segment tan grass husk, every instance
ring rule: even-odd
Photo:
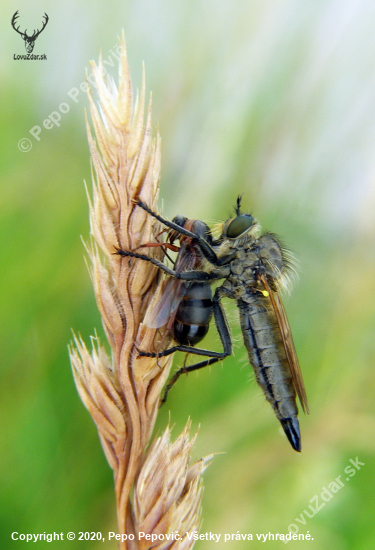
[[[141,549],[150,547],[149,539],[139,539],[138,532],[164,534],[179,530],[182,540],[157,540],[151,547],[180,549],[191,548],[194,543],[183,534],[199,527],[201,492],[201,475],[207,463],[205,458],[188,467],[193,440],[189,440],[189,423],[175,443],[171,443],[169,427],[146,451],[154,426],[161,392],[169,373],[172,357],[155,359],[138,356],[137,349],[148,350],[160,349],[161,339],[166,346],[170,336],[145,326],[142,322],[148,309],[152,308],[162,291],[163,283],[157,269],[149,262],[125,259],[113,254],[116,246],[128,251],[153,240],[161,228],[155,220],[133,202],[138,196],[156,211],[160,170],[160,137],[152,138],[151,101],[144,121],[145,99],[144,75],[141,92],[134,104],[124,39],[122,37],[118,90],[111,79],[104,80],[102,60],[91,66],[99,101],[99,109],[89,92],[90,109],[96,141],[87,123],[88,138],[92,162],[93,197],[89,201],[92,241],[86,247],[91,263],[90,271],[97,303],[111,351],[111,360],[96,337],[92,339],[92,351],[88,350],[81,338],[76,335],[69,351],[76,385],[81,398],[96,424],[105,454],[114,474],[119,534],[135,535],[134,541],[120,541],[120,549]],[[151,253],[160,258],[162,253],[160,249],[151,249]],[[130,498],[134,486],[133,506]]]

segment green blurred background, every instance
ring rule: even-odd
[[[157,421],[161,431],[171,417],[176,437],[190,415],[199,434],[195,457],[220,451],[205,475],[202,531],[223,534],[215,548],[285,548],[281,542],[223,542],[224,533],[286,533],[291,522],[314,537],[313,542],[289,542],[291,548],[331,549],[374,549],[375,480],[374,259],[375,199],[375,4],[367,1],[225,0],[155,0],[51,2],[2,2],[0,66],[1,214],[1,399],[0,404],[1,548],[23,548],[26,543],[10,541],[11,532],[28,533],[116,530],[112,475],[100,447],[95,428],[74,387],[67,352],[72,327],[88,341],[95,328],[103,334],[85,263],[80,235],[89,237],[88,212],[83,180],[91,181],[84,121],[87,96],[81,91],[77,104],[66,94],[82,82],[89,59],[108,58],[124,28],[134,89],[140,86],[142,60],[146,65],[147,89],[153,91],[153,119],[162,136],[162,174],[160,195],[166,216],[181,214],[206,220],[226,219],[238,193],[244,193],[244,206],[268,229],[281,235],[300,260],[300,279],[285,303],[304,375],[311,411],[310,417],[301,416],[303,454],[293,453],[255,382],[246,359],[233,304],[227,304],[236,342],[235,355],[222,364],[182,379],[172,392]],[[12,55],[25,53],[24,43],[9,24],[16,9],[21,27],[39,28],[44,11],[50,21],[36,42],[34,54],[46,53],[48,61],[15,61]],[[296,521],[317,494],[340,474],[345,485],[304,527]],[[70,107],[57,128],[43,129],[42,122],[65,101]],[[356,456],[365,464],[348,482],[344,470]],[[103,548],[103,543],[60,543],[59,548]],[[213,326],[205,344],[219,350],[220,346]],[[30,152],[21,152],[16,144],[25,137],[33,143]],[[39,142],[28,131],[36,125],[42,126]],[[195,548],[209,550],[213,542],[199,542]]]

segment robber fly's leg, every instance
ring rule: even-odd
[[[173,229],[179,233],[179,234],[183,234],[192,238],[199,238],[199,236],[191,232],[179,225],[164,218],[150,209],[143,201],[139,200],[132,201],[144,210],[167,227]]]
[[[173,376],[170,380],[165,389],[162,399],[160,400],[159,407],[160,407],[166,402],[169,392],[173,386],[177,381],[181,374],[186,374],[189,372],[208,366],[217,362],[221,359],[219,358],[213,358],[190,366],[180,368]]]
[[[182,351],[197,355],[205,355],[212,358],[207,360],[183,367],[176,372],[170,380],[165,389],[164,394],[160,402],[160,407],[166,400],[169,392],[180,376],[182,374],[191,372],[213,364],[232,354],[232,344],[231,337],[228,325],[220,299],[220,298],[227,293],[220,287],[216,289],[213,299],[213,309],[215,322],[224,350],[223,352],[214,352],[197,348],[193,348],[188,346],[175,346],[176,350],[174,351]],[[165,350],[168,352],[171,350]]]
[[[176,345],[162,352],[148,352],[137,349],[139,356],[148,357],[164,357],[179,351],[184,353],[188,353],[196,355],[200,355],[215,358],[217,361],[231,354],[231,339],[229,329],[223,309],[220,302],[220,294],[224,294],[221,289],[220,286],[215,292],[213,299],[213,308],[215,323],[225,352],[217,352],[208,350],[185,345]]]
[[[148,357],[164,357],[169,355],[178,351],[185,353],[190,353],[192,354],[205,356],[218,358],[218,360],[229,355],[222,353],[193,347],[184,345],[176,345],[164,351],[160,352],[147,352],[139,350],[138,351],[139,356]]]
[[[174,230],[178,233],[189,237],[194,239],[202,253],[207,260],[214,265],[223,265],[222,259],[217,257],[216,253],[207,241],[202,237],[196,234],[191,232],[177,224],[169,221],[165,219],[161,216],[151,210],[144,202],[140,200],[136,200],[135,203],[147,212],[156,219],[162,223],[166,226]]]
[[[156,266],[169,275],[178,279],[186,281],[190,281],[201,282],[210,281],[218,279],[223,278],[223,275],[218,271],[207,272],[192,270],[193,271],[177,272],[167,266],[162,262],[154,258],[149,257],[149,256],[129,251],[125,251],[119,248],[115,247],[117,252],[113,253],[125,257],[130,257],[135,258],[149,262]]]

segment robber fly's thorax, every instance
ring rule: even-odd
[[[259,257],[253,249],[253,243],[247,245],[237,249],[234,259],[230,263],[230,271],[231,273],[229,279],[236,285],[249,285],[256,284],[255,271],[259,262]]]
[[[225,285],[228,292],[236,299],[247,301],[247,296],[252,293],[257,291],[260,285],[259,280],[259,275],[262,274],[266,276],[272,288],[276,290],[281,281],[283,272],[285,268],[285,260],[283,256],[283,249],[277,240],[274,235],[267,233],[258,238],[249,235],[245,242],[239,244],[238,240],[226,241],[225,246],[219,249],[219,255],[224,254],[228,255],[233,254],[233,259],[227,264],[230,272]]]

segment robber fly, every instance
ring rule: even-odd
[[[296,401],[297,393],[303,410],[308,413],[307,398],[297,357],[289,325],[279,294],[283,279],[287,274],[290,267],[290,257],[275,235],[268,233],[259,236],[260,226],[253,216],[240,213],[241,197],[238,197],[234,217],[223,223],[220,236],[215,242],[210,243],[203,237],[164,219],[156,214],[139,200],[138,205],[167,226],[185,236],[189,237],[207,261],[209,267],[203,271],[197,270],[176,272],[161,262],[147,256],[117,249],[119,255],[134,257],[152,262],[165,272],[180,280],[193,282],[225,279],[224,283],[215,290],[212,302],[216,326],[225,352],[213,356],[209,359],[177,371],[167,387],[168,391],[181,373],[196,370],[219,360],[232,352],[231,338],[220,300],[224,297],[235,299],[239,310],[241,327],[246,348],[258,382],[281,424],[293,448],[297,451],[301,451],[301,442]],[[191,348],[190,352],[200,355],[202,350]],[[168,349],[158,355],[168,354]]]

